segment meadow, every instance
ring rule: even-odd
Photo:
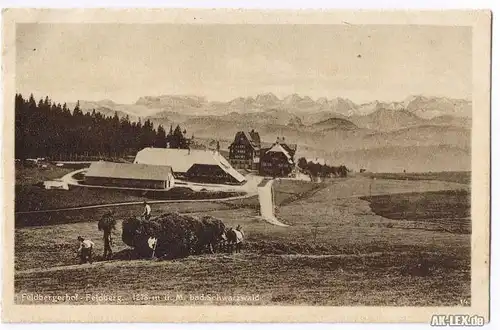
[[[364,197],[361,199],[368,201],[373,212],[386,218],[406,221],[423,222],[428,222],[427,227],[433,226],[438,230],[443,230],[456,233],[471,234],[470,209],[470,193],[466,190],[447,190],[442,191],[419,193],[410,193],[390,195],[384,195],[368,197]]]
[[[161,200],[203,199],[222,198],[237,196],[241,194],[230,192],[217,192],[205,191],[197,192],[185,187],[175,187],[168,191],[164,192],[158,192],[152,191],[146,192],[138,190],[122,190],[94,187],[72,186],[70,190],[47,190],[43,188],[43,181],[48,180],[58,179],[74,170],[73,166],[62,168],[50,165],[45,169],[20,167],[16,168],[15,201],[15,208],[16,212],[36,211],[104,204],[118,203],[123,202],[135,202]]]
[[[283,180],[275,185],[279,219],[291,227],[277,227],[260,220],[254,199],[226,202],[171,203],[153,205],[153,213],[173,211],[195,215],[211,215],[220,219],[228,226],[242,225],[247,237],[243,253],[193,256],[171,261],[136,260],[130,249],[121,242],[119,220],[114,246],[115,260],[82,266],[76,265],[77,236],[82,235],[96,242],[98,255],[102,252],[102,234],[97,229],[97,221],[107,209],[69,211],[32,215],[19,215],[16,220],[22,225],[15,230],[15,289],[18,303],[22,293],[105,293],[123,296],[119,304],[188,304],[209,302],[184,299],[174,301],[156,300],[138,301],[133,294],[156,296],[209,294],[213,295],[258,294],[261,299],[243,304],[377,305],[407,306],[458,305],[470,299],[470,234],[456,229],[458,222],[466,229],[471,219],[465,212],[470,192],[467,185],[443,181],[371,179],[359,176],[345,179],[333,179],[320,184],[309,184]],[[141,205],[112,207],[118,220],[141,213]],[[402,215],[412,210],[433,210],[412,218]],[[435,218],[444,218],[444,212],[450,221],[435,224]],[[237,304],[242,302],[211,301],[216,304]]]
[[[378,179],[406,180],[432,180],[452,182],[460,183],[465,184],[470,184],[471,180],[471,172],[457,172],[452,171],[448,172],[439,172],[417,173],[366,173],[363,175]]]

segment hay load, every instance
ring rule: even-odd
[[[130,218],[123,221],[122,228],[122,239],[124,243],[133,248],[141,257],[152,257],[153,247],[155,250],[155,256],[171,259],[185,257],[192,254],[199,254],[205,252],[215,252],[222,238],[226,226],[219,220],[210,216],[206,216],[200,219],[186,215],[181,215],[177,213],[166,213],[150,220],[146,220],[135,218]],[[156,246],[152,245],[153,239],[156,239]]]

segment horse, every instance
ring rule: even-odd
[[[240,226],[238,225],[237,229],[229,228],[229,229],[225,231],[226,242],[226,246],[227,252],[232,253],[234,249],[236,253],[241,253],[241,248],[244,241],[244,233]]]
[[[226,229],[224,223],[220,220],[210,216],[204,216],[201,220],[200,232],[198,234],[198,245],[197,252],[201,253],[205,250],[212,254],[220,250],[221,243],[224,239],[224,234]]]

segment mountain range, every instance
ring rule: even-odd
[[[314,100],[308,96],[300,96],[296,94],[292,94],[281,99],[272,93],[266,93],[251,97],[239,97],[227,102],[209,101],[204,97],[189,95],[168,95],[140,97],[134,104],[119,104],[110,100],[92,101],[79,101],[83,109],[104,107],[113,110],[117,110],[136,117],[157,116],[164,112],[174,112],[189,116],[208,115],[222,115],[234,112],[240,113],[257,112],[264,112],[270,110],[282,110],[294,113],[310,113],[327,112],[345,116],[366,115],[381,109],[396,110],[406,110],[426,119],[444,115],[452,115],[458,117],[472,117],[472,102],[465,99],[456,99],[441,97],[427,97],[419,95],[410,96],[400,102],[381,102],[377,100],[362,104],[357,104],[348,99],[339,97],[331,99],[323,97]]]
[[[307,96],[290,95],[281,99],[270,92],[252,97],[239,97],[227,102],[208,101],[205,97],[186,95],[141,96],[134,104],[119,104],[110,100],[92,101],[80,101],[80,107],[85,111],[96,110],[108,116],[116,114],[120,117],[129,116],[130,120],[148,119],[165,127],[179,124],[198,139],[231,141],[237,131],[254,129],[258,131],[264,141],[272,142],[279,136],[299,145],[298,154],[308,157],[322,157],[334,164],[340,161],[351,167],[370,167],[374,171],[397,171],[401,168],[425,171],[432,170],[470,170],[470,132],[472,120],[472,101],[439,97],[411,96],[402,101],[392,102],[375,101],[359,105],[346,98],[319,98],[315,100]]]

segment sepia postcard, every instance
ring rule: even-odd
[[[3,322],[421,322],[433,325],[483,325],[489,322],[490,198],[490,79],[491,13],[487,11],[366,11],[192,9],[4,9],[3,16],[4,157],[3,288]]]

